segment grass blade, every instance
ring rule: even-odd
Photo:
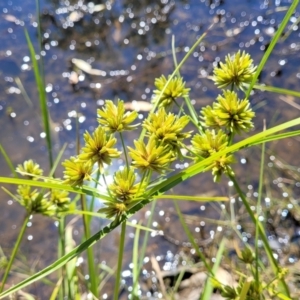
[[[294,0],[286,14],[279,27],[271,41],[271,42],[263,56],[257,68],[256,72],[250,85],[246,93],[246,98],[249,98],[249,96],[258,78],[266,63],[276,44],[282,35],[282,34],[292,15],[297,7],[299,3],[299,0]]]
[[[1,144],[0,145],[0,151],[2,154],[6,162],[12,173],[15,178],[19,177],[18,176],[18,175],[15,170],[14,166],[7,153]]]
[[[52,168],[53,162],[51,137],[50,128],[49,114],[47,104],[47,100],[44,81],[43,78],[43,74],[41,74],[40,68],[38,64],[38,62],[36,58],[36,54],[32,43],[28,33],[25,29],[25,34],[33,66],[34,73],[39,95],[40,106],[44,129],[46,134],[46,140],[48,151],[48,153],[50,168]]]

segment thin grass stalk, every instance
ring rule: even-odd
[[[6,162],[14,177],[17,178],[18,176],[17,172],[16,172],[12,162],[9,157],[3,146],[0,143],[0,151],[2,154]]]
[[[129,163],[126,149],[122,133],[120,131],[119,134],[121,140],[123,151],[125,156],[125,160],[128,173],[129,171]]]
[[[90,202],[89,209],[87,210],[92,211],[94,210],[94,206],[96,197],[93,195]],[[100,172],[98,169],[96,176],[96,181],[94,186],[95,190],[97,188],[100,177]],[[92,217],[90,216],[88,216],[88,220],[89,224],[90,224]]]
[[[24,87],[19,77],[15,77],[14,80],[20,90],[22,95],[29,107],[33,107],[33,104]]]
[[[173,289],[172,292],[171,298],[172,300],[175,299],[175,292],[176,294],[178,290],[180,285],[185,273],[185,272],[184,268],[183,270],[181,270],[177,278]]]
[[[265,143],[262,144],[261,154],[260,169],[259,180],[258,195],[258,199],[256,207],[256,211],[257,219],[255,233],[255,279],[257,288],[259,288],[260,284],[259,275],[259,250],[258,252],[259,247],[258,243],[259,233],[258,225],[260,221],[259,220],[259,216],[261,211],[262,193],[264,182],[264,173],[265,153]]]
[[[24,218],[23,224],[19,233],[17,240],[15,244],[12,252],[7,266],[5,270],[5,272],[2,279],[2,284],[0,288],[0,293],[2,292],[9,274],[13,263],[15,259],[17,253],[20,247],[21,242],[23,238],[27,226],[28,220],[29,222],[30,214],[28,213],[27,212]]]
[[[65,251],[65,219],[63,216],[59,221],[58,232],[59,236],[58,245],[58,250],[57,252],[58,260],[66,254]],[[66,292],[68,289],[68,284],[66,279],[64,275],[66,274],[66,267],[65,265],[61,267],[58,272],[59,274],[59,278],[62,278],[63,281],[62,282],[61,288],[59,291],[59,299],[63,299],[66,294]]]
[[[251,285],[252,279],[253,278],[248,278],[244,281],[243,286],[239,295],[239,300],[246,300],[247,298],[247,294]]]
[[[94,254],[93,247],[91,247],[87,249],[88,272],[88,273],[90,277],[90,284],[89,288],[92,294],[96,297],[98,297],[98,290],[99,282],[95,267],[95,259]],[[92,219],[89,215],[84,214],[82,215],[82,219],[84,230],[84,236],[85,240],[89,239],[91,236],[90,224]],[[93,197],[92,204],[92,205],[89,210],[88,210],[86,202],[86,198],[85,195],[81,195],[80,200],[81,208],[83,212],[90,211],[92,211],[94,205],[94,201],[95,197]],[[78,155],[80,151],[79,123],[78,118],[78,117],[76,119],[76,151]],[[97,180],[95,183],[95,188],[97,188],[97,184],[100,177],[100,172],[98,172],[97,175]]]
[[[259,76],[265,65],[275,46],[282,35],[282,34],[292,15],[296,9],[299,3],[299,0],[293,0],[293,2],[290,7],[285,16],[274,36],[271,41],[271,42],[263,56],[258,66],[251,83],[246,93],[246,98],[249,98],[251,92],[253,88],[256,83]]]
[[[235,176],[228,174],[229,179],[234,183],[234,186],[242,201],[253,223],[254,224],[258,224],[258,231],[261,239],[264,245],[269,261],[276,276],[280,275],[280,269],[273,255],[273,253],[268,242],[268,239],[261,224],[257,221],[255,215],[254,215],[248,202],[237,181],[236,180]],[[279,278],[282,291],[285,295],[289,296],[289,290],[284,278]]]
[[[184,97],[185,102],[189,110],[191,120],[198,129],[199,127],[202,131],[202,127],[197,114],[195,110],[193,105],[192,105],[189,97]],[[176,68],[178,67],[177,57],[176,59],[175,40],[175,38],[173,34],[172,36],[172,52],[175,69],[177,69],[177,71],[177,76],[180,77],[180,74],[179,69]]]
[[[223,253],[225,249],[225,240],[224,237],[221,241],[220,245],[219,243],[219,248],[216,257],[215,262],[212,269],[211,276],[214,277],[220,265],[222,258]],[[213,285],[211,281],[213,279],[210,277],[209,276],[204,287],[204,292],[203,290],[202,294],[199,299],[204,300],[209,300],[211,299],[211,295],[213,291]]]
[[[293,96],[300,98],[300,92],[288,89],[280,88],[272,86],[263,85],[255,84],[253,87],[253,88],[258,90],[271,92],[280,94],[284,95],[288,95]]]
[[[47,100],[44,82],[42,78],[42,76],[40,68],[36,58],[36,54],[33,45],[29,36],[28,32],[25,29],[25,34],[33,66],[34,73],[39,95],[39,99],[42,118],[43,122],[43,126],[46,133],[46,142],[48,151],[48,155],[50,167],[51,169],[53,164],[52,147],[50,125],[49,114],[47,104]]]
[[[89,247],[87,250],[88,272],[90,279],[90,290],[95,297],[98,297],[98,285],[99,287],[98,277],[96,273],[95,266],[95,260],[93,251],[93,247]],[[85,214],[84,213],[82,217],[83,219],[84,235],[86,240],[90,238],[91,236],[89,217],[89,216]],[[87,211],[86,199],[84,195],[81,195],[80,200],[81,198],[81,206],[83,211]]]
[[[190,49],[178,65],[168,79],[164,87],[158,97],[160,99],[164,92],[167,87],[173,78],[184,64],[187,60],[192,54],[196,48],[205,37],[207,34],[209,30],[211,30],[214,24],[213,22],[208,28],[198,39],[192,46]],[[143,140],[146,130],[147,129],[143,128],[139,138],[140,141]],[[154,112],[158,104],[157,102],[156,105],[154,105],[151,111],[152,112]],[[151,114],[149,114],[148,119],[150,115]]]
[[[121,229],[121,233],[119,249],[118,256],[118,262],[116,274],[116,278],[114,292],[114,300],[118,300],[119,298],[119,291],[121,279],[122,266],[123,258],[124,247],[125,243],[126,229],[126,219],[123,223],[122,221]]]
[[[146,248],[148,243],[149,237],[149,231],[146,231],[144,237],[142,246],[140,254],[139,266],[138,267],[139,272],[137,273],[140,273],[143,266],[145,254],[146,252]],[[157,201],[155,200],[153,200],[151,204],[150,214],[148,219],[146,227],[149,228],[150,228],[151,224],[153,220],[154,212],[156,205]]]
[[[133,260],[132,258],[133,266],[133,288],[131,296],[131,299],[138,299],[138,287],[139,269],[139,257],[138,253],[139,248],[139,244],[140,228],[136,228],[134,240],[133,251]]]
[[[179,217],[180,222],[183,227],[184,231],[190,242],[193,246],[197,254],[202,261],[209,273],[213,276],[213,274],[211,266],[207,263],[206,259],[202,253],[199,249],[199,247],[195,242],[194,238],[191,233],[187,226],[182,214],[176,201],[173,201],[176,211]]]

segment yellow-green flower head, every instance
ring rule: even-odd
[[[218,152],[223,150],[227,147],[228,143],[228,136],[220,129],[216,134],[215,130],[210,131],[206,130],[204,134],[200,135],[201,134],[196,134],[192,139],[191,144],[192,142],[192,151],[196,156],[194,161],[200,161]],[[229,174],[234,174],[230,166],[234,161],[232,154],[227,154],[220,157],[207,167],[212,170],[214,181],[219,181],[222,174],[224,173]]]
[[[206,130],[204,134],[200,135],[201,134],[196,134],[192,139],[191,141],[192,145],[192,152],[196,155],[195,160],[206,158],[210,156],[215,153],[225,149],[227,147],[228,143],[228,137],[222,130],[218,130],[218,133],[214,130]]]
[[[118,203],[114,202],[107,202],[106,204],[107,206],[98,210],[99,213],[103,213],[105,214],[107,218],[111,218],[115,217],[117,218],[121,216],[122,214],[126,213],[128,209],[126,205],[123,203],[122,202]]]
[[[234,173],[230,165],[235,162],[233,155],[229,154],[231,155],[224,155],[219,158],[213,162],[212,166],[211,164],[213,178],[214,182],[219,182],[222,174],[225,173],[225,174],[234,175]]]
[[[51,191],[50,200],[56,207],[56,212],[59,213],[68,211],[70,207],[70,201],[69,194],[67,191],[54,189]]]
[[[115,173],[114,177],[114,181],[109,187],[109,189],[112,195],[116,198],[122,201],[126,204],[142,195],[143,194],[145,189],[145,185],[144,184],[140,185],[140,183],[136,184],[135,185],[136,175],[134,172],[133,168],[124,168],[124,170],[120,170]]]
[[[33,214],[41,214],[47,216],[51,216],[55,215],[56,211],[56,209],[55,205],[48,200],[44,194],[39,192],[36,189],[32,191],[30,186],[20,185],[17,190],[18,195],[17,197],[20,204],[26,209],[28,213]]]
[[[188,96],[189,91],[190,89],[189,88],[185,88],[185,83],[181,77],[177,77],[175,76],[171,79],[169,83],[167,85],[167,82],[170,78],[170,74],[167,81],[166,77],[163,74],[160,78],[156,78],[155,81],[155,85],[157,89],[158,90],[154,90],[154,95],[153,103],[157,104],[160,107],[167,107],[173,104],[177,98],[182,97]]]
[[[30,210],[32,206],[32,199],[33,199],[37,198],[38,194],[39,194],[37,189],[31,190],[31,186],[25,185],[19,185],[17,189],[18,199],[19,203],[26,208],[27,211],[31,211]]]
[[[163,145],[169,145],[173,151],[180,155],[180,149],[183,144],[183,140],[191,136],[191,132],[185,132],[187,133],[182,132],[189,121],[189,117],[187,116],[178,117],[171,113],[167,114],[164,108],[160,108],[156,113],[151,113],[148,119],[143,122],[143,126],[148,132],[148,136],[154,135],[158,141]]]
[[[110,100],[105,100],[105,105],[102,109],[98,109],[97,112],[99,116],[98,120],[99,124],[103,125],[104,129],[113,133],[118,132],[126,131],[135,129],[139,125],[129,125],[137,118],[138,114],[136,111],[129,112],[129,111],[125,113],[124,101],[118,100],[117,106]]]
[[[257,67],[253,65],[253,61],[248,53],[238,51],[237,53],[231,56],[229,54],[225,59],[225,63],[220,62],[220,67],[216,67],[214,70],[213,80],[219,88],[234,87],[243,90],[247,84],[251,83]]]
[[[201,113],[202,114],[201,119],[202,119],[204,123],[203,126],[209,127],[213,129],[220,129],[221,127],[220,121],[219,120],[213,108],[214,107],[208,106],[202,108]]]
[[[240,100],[235,92],[228,90],[223,91],[223,96],[219,95],[217,98],[218,102],[214,104],[213,109],[219,121],[220,126],[224,126],[232,132],[236,132],[238,133],[242,131],[249,131],[254,126],[252,120],[255,114],[250,107],[250,103],[248,99]]]
[[[173,153],[168,146],[159,146],[155,136],[151,136],[146,146],[143,141],[134,141],[136,149],[128,147],[129,151],[129,155],[130,155],[133,161],[132,162],[133,167],[140,169],[143,171],[150,170],[155,171],[159,173],[163,173],[164,171],[169,170],[169,166],[171,162],[175,159]]]
[[[90,176],[92,172],[93,166],[93,165],[92,161],[84,161],[80,160],[76,157],[72,157],[69,159],[64,161],[62,164],[65,167],[64,176],[65,181],[63,182],[72,186],[80,186],[83,184],[84,180],[90,180]]]
[[[35,175],[40,176],[43,174],[43,170],[40,168],[39,164],[35,163],[34,161],[30,159],[31,160],[24,161],[23,165],[19,164],[16,169],[16,171],[29,179],[37,180],[36,179]],[[23,174],[26,173],[32,174],[33,175]]]
[[[248,99],[240,100],[235,92],[228,90],[223,90],[223,96],[219,95],[217,98],[217,102],[213,102],[213,107],[209,106],[203,108],[201,112],[202,116],[205,126],[215,128],[225,127],[231,132],[235,133],[239,133],[242,131],[248,131],[254,126],[252,120],[255,114],[250,107],[250,103]]]
[[[92,136],[87,132],[84,133],[85,146],[82,149],[82,153],[78,155],[79,160],[86,161],[91,161],[93,165],[97,161],[100,172],[103,173],[104,169],[104,164],[110,165],[113,158],[118,158],[121,153],[115,148],[113,148],[117,141],[112,135],[107,135],[104,129],[100,126],[98,126],[93,133]]]

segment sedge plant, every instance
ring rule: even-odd
[[[206,33],[196,43],[171,75],[161,77],[155,80],[154,108],[141,124],[137,124],[137,112],[125,112],[124,102],[120,98],[116,101],[106,100],[104,105],[95,114],[98,124],[93,132],[84,132],[84,144],[77,155],[67,158],[62,164],[64,168],[63,180],[42,176],[42,172],[38,165],[31,160],[25,161],[23,165],[18,166],[17,171],[28,179],[0,178],[0,182],[18,184],[16,195],[11,196],[25,208],[28,217],[35,212],[51,218],[58,218],[74,211],[74,203],[67,192],[83,195],[89,195],[102,200],[104,206],[99,211],[110,223],[91,236],[87,236],[85,241],[47,267],[0,294],[0,299],[44,277],[61,268],[85,250],[91,247],[119,226],[121,227],[121,236],[115,278],[114,300],[118,299],[121,279],[122,262],[126,233],[127,220],[146,205],[170,191],[179,184],[200,173],[210,172],[214,181],[219,182],[222,176],[227,176],[233,183],[265,248],[269,263],[273,268],[274,280],[259,285],[258,258],[250,249],[242,251],[241,259],[249,268],[249,273],[254,279],[241,279],[237,288],[220,286],[223,296],[228,299],[252,299],[258,295],[262,300],[271,295],[278,295],[283,299],[290,299],[290,293],[285,280],[286,270],[281,268],[273,256],[263,226],[257,219],[240,187],[234,171],[234,153],[241,149],[283,138],[299,135],[299,130],[285,132],[275,136],[280,132],[300,124],[300,118],[273,127],[248,137],[244,137],[238,141],[238,137],[250,132],[254,127],[254,113],[249,100],[250,91],[256,82],[258,75],[267,59],[267,52],[257,68],[248,53],[239,51],[228,55],[222,63],[214,69],[213,80],[220,92],[214,103],[191,114],[191,102],[185,110],[185,104],[190,90],[178,72],[197,44],[205,37]],[[124,157],[124,163],[113,175],[113,183],[107,183],[106,175],[112,163],[120,157]],[[133,145],[125,145],[124,131],[141,129],[140,139],[134,140]],[[189,161],[190,166],[180,172],[174,172],[172,165],[177,160]],[[5,283],[21,240],[19,238],[17,247],[12,254],[2,282],[2,289]],[[293,12],[298,1],[294,1],[277,31],[282,31],[287,21]],[[212,278],[216,267],[199,254]],[[105,186],[105,192],[101,193],[90,184],[96,182],[96,186],[101,176]],[[210,281],[202,299],[208,299],[212,289]],[[137,267],[134,277],[136,283],[141,265],[136,258]],[[98,297],[99,290],[95,287],[92,291],[94,297]],[[223,243],[218,256],[218,265],[223,251]],[[136,285],[133,290],[133,298],[138,296]],[[279,34],[274,36],[273,47],[278,40]],[[184,195],[174,195],[174,199],[182,199]],[[75,295],[67,294],[69,300]],[[194,124],[193,130],[189,129]]]

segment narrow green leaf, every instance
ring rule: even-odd
[[[7,164],[15,178],[19,177],[18,176],[18,175],[15,170],[14,166],[7,153],[1,144],[0,145],[0,151],[2,154]]]
[[[95,244],[99,240],[101,239],[127,219],[126,216],[122,216],[118,222],[113,222],[98,232],[90,238],[78,246],[70,252],[53,263],[44,269],[38,272],[32,276],[15,285],[7,290],[0,294],[0,300],[7,296],[43,278],[64,266],[66,263],[79,255],[85,250]]]
[[[53,163],[52,148],[49,117],[48,109],[47,104],[47,100],[44,82],[43,78],[43,74],[41,74],[40,68],[37,61],[35,51],[27,30],[25,30],[25,35],[30,53],[31,58],[33,66],[34,73],[37,86],[39,95],[40,106],[44,129],[46,134],[46,140],[47,144],[48,152],[50,167],[52,168]]]
[[[271,42],[263,56],[258,66],[252,81],[246,93],[246,98],[249,98],[249,96],[260,74],[264,67],[276,44],[282,35],[282,34],[292,15],[297,7],[299,3],[299,0],[293,0],[293,1],[283,20],[280,24],[278,29],[272,39]]]

